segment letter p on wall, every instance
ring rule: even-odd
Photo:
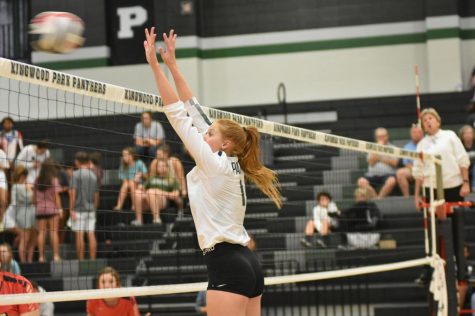
[[[119,30],[116,36],[120,39],[132,38],[134,37],[134,33],[132,28],[143,25],[147,20],[148,16],[147,11],[144,7],[140,6],[133,6],[129,7],[117,8],[117,14],[119,17]]]

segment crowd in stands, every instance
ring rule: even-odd
[[[49,149],[51,141],[44,139],[24,145],[22,132],[16,130],[13,118],[7,117],[2,120],[2,127],[0,133],[0,222],[1,230],[11,233],[16,237],[11,244],[6,243],[0,246],[0,251],[5,253],[1,258],[7,258],[7,253],[13,254],[12,247],[17,249],[20,263],[55,261],[61,261],[60,245],[67,239],[66,232],[71,231],[75,241],[77,259],[83,260],[88,253],[89,259],[96,259],[97,245],[95,229],[96,223],[96,211],[99,207],[101,186],[104,185],[104,172],[101,166],[101,153],[80,151],[74,153],[74,161],[70,164],[61,164],[53,160]],[[121,212],[128,197],[131,200],[130,207],[135,213],[135,219],[130,224],[138,226],[143,225],[143,211],[150,211],[153,217],[153,224],[162,224],[160,212],[172,204],[179,210],[179,216],[183,217],[184,199],[187,194],[185,174],[182,162],[172,155],[171,149],[165,142],[163,129],[159,122],[152,120],[152,112],[144,112],[135,127],[133,137],[133,146],[124,148],[118,168],[118,177],[122,182],[113,211]],[[16,261],[2,265],[14,273],[19,272]],[[51,258],[47,258],[46,246],[49,241],[51,248]],[[85,251],[85,237],[89,250]]]

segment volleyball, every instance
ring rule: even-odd
[[[68,12],[57,12],[49,11],[40,13],[33,18],[30,24],[30,33],[35,37],[32,46],[34,50],[53,53],[68,53],[83,45],[85,38],[82,36],[84,31],[84,22],[80,17]]]

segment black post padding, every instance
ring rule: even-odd
[[[455,256],[456,260],[457,274],[457,280],[462,281],[466,280],[466,260],[464,256],[464,245],[465,241],[464,222],[464,216],[465,208],[454,208],[454,212],[452,216],[452,221],[453,243]]]
[[[446,277],[446,282],[448,298],[448,315],[458,315],[457,291],[456,286],[455,266],[454,257],[454,244],[452,230],[452,218],[446,218],[448,219],[437,220],[437,236],[438,240],[443,242],[444,257],[440,256],[446,261],[445,269]],[[441,245],[439,241],[438,245],[438,251],[440,255]]]

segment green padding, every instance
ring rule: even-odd
[[[89,68],[98,67],[104,67],[108,66],[108,58],[98,58],[96,59],[88,59],[80,60],[62,61],[52,62],[38,63],[34,65],[54,70],[71,69]]]

